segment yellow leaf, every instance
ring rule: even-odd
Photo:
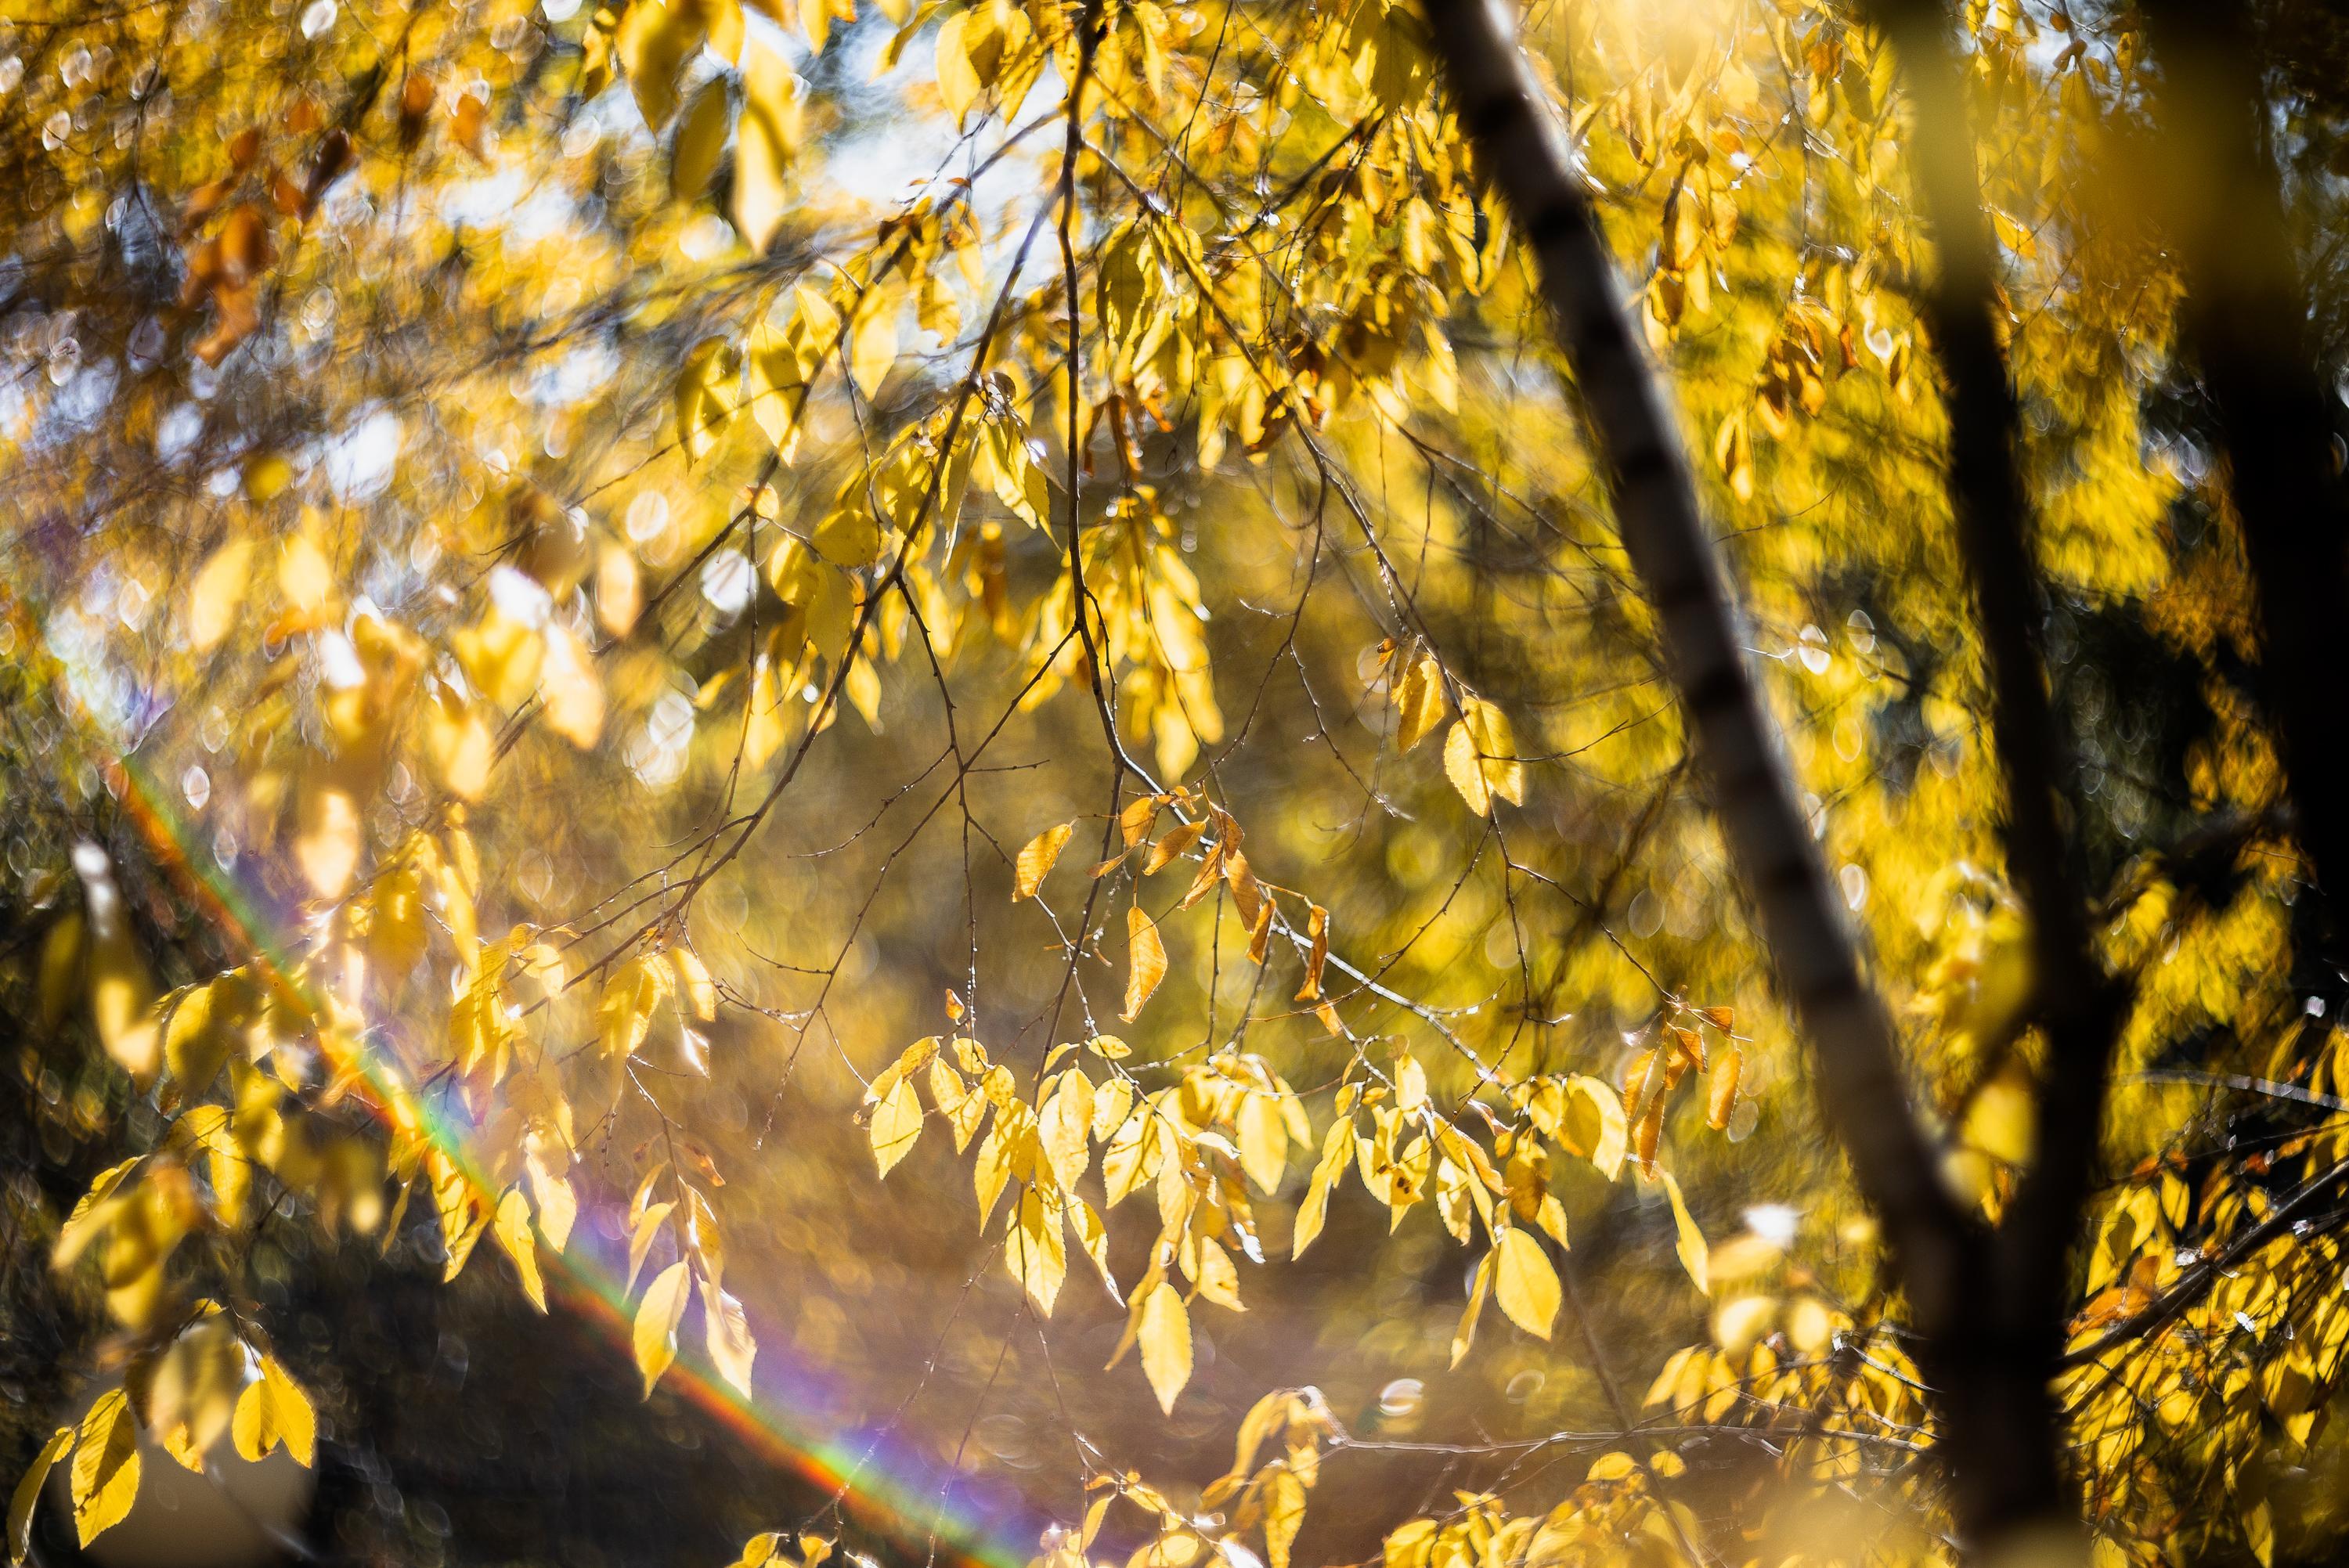
[[[312,534],[305,531],[286,541],[278,565],[279,586],[289,604],[297,611],[314,614],[325,608],[334,594],[333,569],[325,552]]]
[[[1475,743],[1464,719],[1455,722],[1447,735],[1444,750],[1445,772],[1457,791],[1472,810],[1481,816],[1489,816],[1491,809],[1491,794],[1476,758]]]
[[[850,375],[867,399],[874,396],[895,362],[899,346],[896,314],[893,302],[879,297],[877,289],[867,300],[853,328],[850,348]]]
[[[871,1119],[869,1137],[880,1175],[884,1177],[911,1150],[922,1131],[924,1119],[921,1105],[910,1078],[900,1076],[876,1105]]]
[[[981,84],[972,66],[964,38],[969,19],[968,11],[957,11],[940,23],[936,40],[937,81],[943,100],[960,130],[968,109],[981,90]]]
[[[629,1255],[629,1267],[624,1289],[632,1290],[653,1243],[657,1239],[662,1225],[676,1208],[675,1201],[665,1200],[649,1205],[637,1216],[631,1237]]]
[[[348,889],[357,872],[362,847],[362,827],[357,803],[347,790],[321,784],[306,783],[300,795],[295,857],[313,891],[322,899],[337,899]]]
[[[1273,1473],[1265,1500],[1264,1529],[1269,1568],[1288,1568],[1293,1545],[1304,1522],[1307,1496],[1303,1482],[1294,1471],[1285,1468]]]
[[[109,873],[90,880],[88,889],[89,903],[88,975],[92,1021],[109,1055],[142,1086],[151,1081],[162,1061],[162,1033],[151,1011],[153,990],[148,971],[130,936],[120,903],[121,894]]]
[[[274,1448],[282,1446],[305,1468],[315,1466],[316,1415],[309,1399],[273,1357],[264,1357],[261,1365],[261,1376],[247,1385],[239,1397],[231,1429],[236,1451],[248,1461],[257,1461]]]
[[[128,1515],[139,1489],[141,1466],[136,1421],[124,1389],[115,1387],[100,1396],[82,1420],[70,1473],[70,1489],[78,1541],[84,1546]]]
[[[1125,1305],[1110,1267],[1105,1224],[1097,1212],[1082,1199],[1071,1197],[1067,1201],[1072,1209],[1068,1217],[1077,1234],[1081,1248],[1097,1271],[1112,1300],[1121,1305]]]
[[[1497,1247],[1480,1260],[1472,1280],[1469,1304],[1464,1311],[1452,1343],[1450,1366],[1456,1368],[1472,1346],[1483,1309],[1491,1292],[1498,1251]]]
[[[1129,969],[1124,997],[1123,1020],[1131,1024],[1164,978],[1168,965],[1165,952],[1154,923],[1138,904],[1129,908]]]
[[[1518,760],[1511,722],[1498,707],[1477,696],[1465,696],[1463,702],[1463,716],[1447,739],[1446,766],[1455,784],[1479,814],[1489,814],[1491,800],[1497,799],[1522,805],[1524,795],[1524,764]],[[1481,786],[1483,804],[1460,783],[1463,763],[1455,761],[1454,749],[1464,734],[1466,748]]]
[[[1539,1242],[1527,1233],[1513,1227],[1503,1231],[1496,1240],[1495,1253],[1497,1260],[1495,1287],[1496,1300],[1511,1320],[1528,1332],[1547,1340],[1561,1303],[1560,1283]]]
[[[676,79],[680,64],[701,44],[704,32],[698,7],[684,3],[673,9],[654,0],[636,0],[625,15],[615,40],[616,51],[647,126],[657,134],[675,114],[678,101]]]
[[[789,177],[802,135],[802,84],[781,57],[753,36],[746,44],[743,62],[744,102],[736,141],[737,151],[733,185],[733,219],[746,244],[755,253],[765,253],[789,208]]]
[[[488,776],[495,758],[495,738],[477,706],[467,703],[450,688],[442,685],[428,710],[427,739],[429,751],[438,773],[450,792],[464,800],[479,800],[485,791]]]
[[[188,634],[191,650],[202,654],[217,645],[233,627],[250,583],[254,545],[248,539],[230,542],[213,552],[199,570],[189,591]]]
[[[38,1500],[39,1491],[53,1466],[71,1449],[77,1436],[74,1427],[58,1427],[40,1450],[15,1489],[6,1522],[7,1547],[11,1568],[21,1568],[28,1553],[32,1515]]]
[[[1176,1288],[1161,1279],[1141,1304],[1138,1335],[1143,1367],[1164,1412],[1170,1415],[1178,1396],[1190,1378],[1193,1367],[1193,1343],[1186,1308]]]
[[[745,1545],[740,1555],[731,1568],[764,1568],[774,1560],[783,1539],[779,1532],[765,1532],[752,1537]]]
[[[757,1350],[740,1302],[706,1278],[700,1282],[707,1346],[711,1363],[724,1378],[746,1397],[752,1392],[751,1370]]]
[[[1288,1138],[1278,1099],[1270,1093],[1251,1091],[1243,1098],[1236,1121],[1242,1168],[1261,1191],[1269,1196],[1276,1191],[1285,1171]]]
[[[1409,752],[1441,722],[1444,710],[1441,667],[1433,655],[1423,655],[1405,674],[1397,693],[1398,725],[1395,740],[1399,750]]]
[[[583,750],[595,746],[605,714],[603,685],[593,666],[590,654],[573,634],[559,624],[551,623],[544,633],[545,645],[541,668],[541,693],[548,727]]]
[[[1043,1314],[1050,1315],[1066,1274],[1066,1252],[1059,1198],[1047,1199],[1040,1189],[1031,1185],[1021,1196],[1014,1211],[1006,1238],[1006,1264]]]
[[[688,1268],[683,1260],[669,1264],[648,1284],[634,1319],[632,1340],[634,1357],[644,1377],[646,1398],[673,1361],[677,1351],[677,1331],[685,1307],[688,1284]]]
[[[690,103],[679,126],[671,151],[670,185],[673,199],[690,202],[701,195],[715,170],[730,129],[730,108],[726,81],[721,75],[706,82]]]
[[[1069,821],[1049,829],[1028,842],[1019,851],[1016,861],[1014,903],[1034,896],[1072,835],[1075,824]]]
[[[1171,829],[1152,846],[1145,861],[1144,875],[1152,875],[1190,851],[1205,830],[1206,822],[1203,820],[1180,823]]]
[[[1341,1116],[1332,1122],[1293,1226],[1292,1258],[1299,1256],[1321,1231],[1325,1222],[1328,1200],[1335,1182],[1353,1159],[1354,1134],[1350,1117]]]
[[[1559,1141],[1571,1151],[1588,1159],[1595,1169],[1611,1181],[1617,1178],[1629,1149],[1629,1129],[1620,1098],[1604,1080],[1578,1075],[1568,1084],[1565,1116],[1559,1129]]]
[[[1064,1193],[1072,1191],[1089,1163],[1089,1137],[1092,1118],[1094,1095],[1092,1084],[1081,1070],[1071,1069],[1063,1073],[1040,1115],[1040,1138],[1046,1161]]]
[[[691,948],[680,945],[668,950],[678,978],[679,994],[686,1001],[696,1019],[705,1022],[714,1021],[716,1015],[717,991],[709,969]]]
[[[493,1233],[515,1266],[524,1294],[541,1313],[548,1309],[537,1260],[535,1241],[532,1233],[529,1207],[522,1189],[518,1186],[510,1188],[501,1199],[493,1221]]]
[[[1709,1265],[1709,1249],[1705,1239],[1690,1214],[1678,1182],[1669,1170],[1659,1173],[1666,1189],[1673,1213],[1677,1234],[1676,1253],[1689,1276],[1702,1293],[1710,1294]]]
[[[643,609],[643,596],[640,573],[634,551],[625,544],[615,542],[605,544],[598,554],[595,594],[598,623],[614,636],[626,636]]]

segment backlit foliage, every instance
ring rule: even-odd
[[[38,1242],[64,1277],[98,1280],[130,1379],[39,1449],[10,1525],[17,1556],[52,1465],[86,1542],[129,1508],[142,1427],[193,1469],[222,1429],[248,1457],[333,1436],[273,1348],[265,1232],[286,1225],[429,1257],[449,1279],[493,1252],[542,1309],[577,1254],[612,1255],[647,1393],[681,1356],[751,1392],[761,1293],[789,1265],[849,1296],[895,1245],[947,1282],[906,1296],[1046,1426],[1047,1568],[1363,1555],[1397,1568],[1946,1556],[1933,1413],[1722,857],[1516,241],[1478,183],[1412,5],[1049,0],[20,3],[0,30],[7,460],[1,793],[23,921],[2,958],[16,1072],[108,1169]],[[2146,69],[2129,12],[1974,0],[1962,15],[2063,707],[2093,781],[2076,821],[2103,896],[2099,942],[2135,988],[2062,1390],[2100,1563],[2318,1548],[2342,1522],[2310,1495],[2338,1466],[2344,1085],[2273,751],[2241,674],[2256,639],[2218,473],[2169,362],[2178,283],[2124,167],[2145,133]],[[1946,424],[1914,284],[1935,263],[1912,212],[1909,116],[1890,47],[1837,3],[1591,0],[1527,23],[1699,466],[1825,852],[1902,1019],[1917,1090],[1966,1201],[1995,1215],[2033,1152],[2024,931],[1996,850],[1997,778],[1940,465]],[[1317,1498],[1383,1440],[1277,1367],[1314,1336],[1364,1377],[1454,1380],[1417,1480],[1313,1537]],[[1253,1352],[1216,1387],[1223,1475],[1157,1437],[1203,1383],[1208,1337]],[[823,1562],[833,1525],[781,1519],[743,1560]],[[978,1266],[1018,1315],[961,1322],[952,1290]],[[1016,1386],[1099,1384],[1077,1411]]]

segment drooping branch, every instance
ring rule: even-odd
[[[2349,724],[2343,723],[2337,676],[2340,619],[2349,609],[2349,494],[2332,469],[2333,413],[2306,329],[2308,296],[2285,211],[2248,7],[2237,0],[2145,0],[2162,83],[2158,102],[2170,225],[2183,264],[2188,298],[2181,325],[2184,346],[2198,366],[2229,456],[2229,480],[2256,583],[2263,637],[2260,677],[2283,744],[2297,835],[2331,901],[2334,960],[2344,956],[2344,890],[2349,890],[2349,818],[2338,806],[2349,780]]]
[[[1785,994],[1815,1056],[1816,1081],[1830,1128],[1849,1154],[1862,1194],[1879,1216],[1911,1301],[1955,1302],[1975,1234],[1940,1178],[1937,1161],[1910,1109],[1889,1012],[1862,973],[1859,953],[1808,830],[1778,735],[1745,654],[1737,612],[1698,510],[1681,441],[1652,371],[1636,345],[1593,209],[1558,138],[1549,109],[1520,60],[1511,29],[1486,0],[1423,0],[1460,125],[1531,250],[1630,561],[1657,616],[1666,666],[1690,722],[1725,838]]]

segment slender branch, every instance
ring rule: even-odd
[[[2061,1356],[2059,1367],[2067,1369],[2092,1364],[2123,1344],[2156,1333],[2187,1311],[2235,1266],[2281,1235],[2296,1231],[2316,1201],[2339,1186],[2349,1174],[2349,1161],[2343,1161],[2314,1176],[2216,1255],[2195,1264],[2142,1311]],[[2320,1229],[2332,1229],[2349,1218],[2349,1210],[2333,1215]]]

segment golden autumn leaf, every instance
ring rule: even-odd
[[[544,652],[540,669],[540,695],[544,707],[544,719],[550,729],[583,750],[594,747],[602,730],[605,707],[603,683],[594,668],[590,653],[570,631],[558,624],[551,624],[544,633]]]
[[[123,1388],[114,1387],[101,1394],[81,1422],[70,1473],[70,1491],[78,1538],[84,1546],[127,1516],[139,1491],[141,1465],[138,1439],[138,1421]]]
[[[745,242],[753,253],[763,253],[771,243],[789,208],[789,175],[801,141],[803,85],[781,57],[755,36],[746,39],[742,62],[744,101],[737,133],[732,217]]]
[[[548,1308],[536,1253],[536,1242],[532,1231],[529,1204],[520,1185],[508,1189],[499,1202],[492,1224],[494,1235],[513,1264],[525,1295],[542,1314]]]
[[[1016,902],[1035,896],[1073,833],[1076,823],[1068,822],[1048,829],[1032,839],[1019,851],[1016,862],[1013,898]]]
[[[1397,690],[1395,700],[1398,717],[1395,741],[1398,750],[1410,751],[1440,724],[1445,710],[1441,666],[1433,655],[1423,655],[1409,666]]]
[[[282,1446],[299,1464],[311,1469],[316,1463],[316,1415],[309,1399],[274,1357],[263,1357],[258,1377],[248,1383],[238,1398],[231,1429],[236,1452],[248,1460],[256,1461],[272,1449]]]
[[[634,1359],[643,1377],[646,1398],[677,1356],[677,1330],[685,1308],[690,1282],[687,1264],[679,1259],[657,1274],[647,1288],[634,1317],[631,1340]]]
[[[1537,1239],[1515,1226],[1503,1230],[1495,1240],[1494,1293],[1500,1306],[1515,1324],[1539,1337],[1548,1340],[1562,1300],[1558,1277]]]
[[[910,1077],[899,1076],[874,1107],[867,1133],[880,1175],[884,1177],[911,1150],[924,1128],[924,1113]]]
[[[1497,707],[1473,695],[1463,699],[1462,715],[1447,734],[1444,757],[1447,775],[1469,808],[1480,816],[1489,816],[1495,799],[1523,804],[1524,763],[1516,758],[1515,738],[1508,719]]]
[[[324,782],[305,784],[300,796],[295,857],[313,892],[321,899],[337,899],[349,889],[356,878],[363,846],[363,831],[357,802],[350,791]]]
[[[16,1485],[6,1520],[7,1555],[12,1568],[21,1568],[29,1552],[31,1523],[41,1489],[54,1465],[71,1449],[78,1435],[75,1428],[66,1425],[56,1429]]]
[[[938,88],[948,111],[960,129],[970,108],[981,92],[981,83],[972,67],[964,37],[970,13],[959,9],[943,18],[936,35],[936,71]]]
[[[1012,1212],[1005,1241],[1006,1265],[1040,1312],[1050,1316],[1065,1276],[1067,1259],[1060,1198],[1049,1198],[1032,1184],[1022,1193]]]
[[[1676,1253],[1689,1277],[1701,1293],[1711,1294],[1708,1243],[1690,1212],[1679,1183],[1671,1171],[1663,1171],[1658,1173],[1669,1197],[1674,1221],[1676,1235]]]
[[[752,1393],[751,1371],[757,1350],[741,1302],[704,1277],[700,1283],[707,1348],[711,1363],[725,1380],[746,1397]]]
[[[724,77],[712,77],[697,91],[678,124],[670,154],[670,192],[679,201],[694,201],[706,190],[719,162],[731,123],[731,104]]]
[[[1471,1278],[1469,1301],[1456,1327],[1451,1346],[1449,1366],[1456,1368],[1473,1346],[1477,1327],[1485,1304],[1491,1294],[1499,1253],[1497,1247],[1481,1258]]]
[[[1128,1023],[1133,1022],[1163,980],[1167,969],[1167,957],[1155,924],[1139,904],[1128,908],[1129,957],[1123,1017]]]
[[[1186,1308],[1180,1295],[1172,1284],[1161,1279],[1140,1303],[1137,1336],[1143,1370],[1163,1411],[1170,1415],[1177,1398],[1189,1380],[1193,1370],[1193,1341]]]
[[[202,654],[217,646],[234,626],[238,612],[250,587],[254,568],[254,543],[241,538],[223,544],[206,560],[191,584],[187,604],[189,643],[192,650]]]

